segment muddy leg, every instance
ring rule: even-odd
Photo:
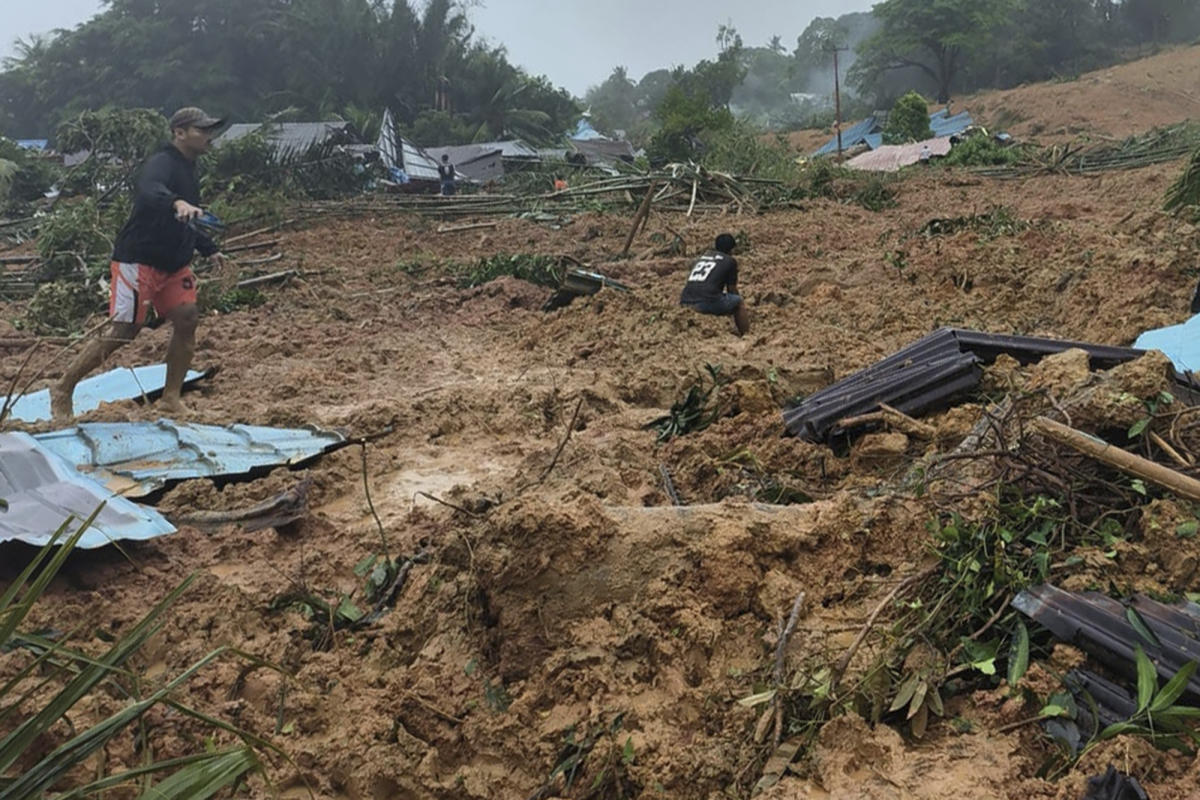
[[[738,336],[742,336],[749,332],[750,326],[748,310],[744,301],[742,301],[737,306],[734,313],[734,320]]]
[[[52,418],[57,421],[69,421],[73,416],[73,393],[78,382],[91,371],[100,366],[109,355],[135,337],[139,329],[138,324],[113,322],[106,334],[88,343],[84,349],[67,368],[60,380],[50,388]]]
[[[198,308],[193,302],[176,308],[167,315],[172,325],[172,334],[168,347],[166,363],[167,367],[164,391],[158,405],[163,412],[180,415],[186,414],[188,410],[181,400],[181,394],[183,383],[194,353],[195,333],[198,321]]]

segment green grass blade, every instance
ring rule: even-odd
[[[224,756],[233,751],[223,751],[216,753],[202,753],[150,763],[118,774],[105,777],[61,795],[56,795],[55,800],[79,800],[132,783],[138,779],[150,775],[169,772],[201,762]]]
[[[102,503],[79,527],[76,531],[64,540],[58,537],[69,525],[70,519],[53,535],[51,539],[40,551],[35,561],[39,564],[48,550],[58,548],[45,566],[40,568],[20,602],[15,602],[15,593],[10,599],[9,594],[21,580],[15,581],[0,601],[0,607],[5,613],[5,617],[0,624],[0,643],[7,642],[61,568],[83,534],[90,526],[103,508]]]
[[[1186,690],[1191,679],[1197,668],[1197,662],[1190,662],[1183,667],[1164,685],[1151,702],[1149,707],[1151,714],[1158,714],[1172,706]]]
[[[1153,664],[1140,645],[1135,648],[1135,658],[1137,670],[1137,714],[1144,712],[1148,707],[1157,687],[1157,673]]]
[[[157,786],[149,788],[139,796],[139,800],[206,800],[224,789],[234,786],[245,775],[259,768],[259,763],[252,749],[248,746],[213,756],[206,760],[189,765],[177,771]]]
[[[195,576],[191,575],[186,579],[143,618],[126,636],[116,643],[100,661],[100,665],[86,667],[61,691],[32,717],[0,741],[0,773],[5,772],[31,747],[32,743],[100,682],[110,675],[113,669],[124,663],[159,627],[159,619],[167,607],[172,603],[189,587]]]
[[[34,797],[51,788],[59,779],[82,763],[121,730],[134,722],[149,709],[162,701],[180,685],[188,680],[199,670],[224,653],[224,649],[217,649],[194,664],[159,690],[145,699],[130,705],[103,721],[79,734],[56,749],[19,777],[13,785],[0,792],[0,800],[25,800]]]

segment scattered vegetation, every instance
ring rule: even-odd
[[[704,374],[688,387],[683,397],[675,402],[667,415],[654,420],[647,424],[646,428],[655,430],[658,435],[657,439],[659,443],[664,443],[675,437],[704,430],[719,418],[722,410],[719,400],[720,391],[729,381],[721,375],[721,365],[704,364],[707,381]]]
[[[987,240],[1003,236],[1011,236],[1030,228],[1030,222],[1018,218],[1010,207],[999,205],[995,205],[985,212],[950,218],[936,218],[929,221],[919,229],[918,234],[927,237],[946,236],[955,234],[965,230],[978,233],[982,239]]]
[[[147,694],[143,688],[157,683],[134,671],[133,662],[149,638],[161,628],[168,608],[191,586],[191,576],[136,623],[116,636],[106,635],[109,649],[94,655],[68,648],[62,633],[24,631],[26,620],[91,522],[90,518],[70,534],[64,524],[0,596],[0,652],[20,655],[25,665],[0,688],[0,703],[6,716],[24,711],[26,718],[0,739],[0,798],[34,798],[63,788],[67,775],[85,776],[86,785],[70,787],[69,797],[104,796],[115,789],[140,790],[139,796],[201,800],[238,785],[250,774],[262,769],[257,751],[268,744],[247,733],[223,724],[172,699],[172,693],[211,663],[234,651],[220,647]],[[242,742],[232,746],[211,746],[207,752],[156,762],[147,747],[145,762],[118,774],[97,773],[95,757],[155,708],[164,706],[209,728],[216,725]],[[84,699],[98,690],[128,699],[117,712],[90,725]],[[62,720],[70,721],[64,738]],[[51,749],[49,742],[62,741]],[[253,658],[257,666],[268,666]]]
[[[1190,207],[1200,207],[1200,149],[1197,149],[1190,158],[1183,172],[1167,191],[1164,207],[1169,211],[1175,211]]]
[[[538,285],[554,288],[560,285],[564,272],[561,257],[535,254],[499,254],[479,259],[475,264],[465,269],[459,277],[459,286],[464,289],[481,285],[506,275]]]
[[[969,167],[1014,165],[1022,162],[1025,158],[1022,148],[1003,144],[987,134],[970,136],[954,145],[948,155],[940,159],[937,163],[944,166],[958,166]]]

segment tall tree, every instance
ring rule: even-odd
[[[850,77],[861,88],[866,89],[883,74],[893,70],[913,68],[927,76],[935,88],[938,103],[948,102],[956,78],[972,51],[989,46],[1000,27],[1017,8],[1017,0],[884,0],[873,7],[873,14],[881,24],[880,30],[862,44]]]

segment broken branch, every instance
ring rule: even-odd
[[[1067,426],[1040,415],[1034,422],[1035,428],[1045,435],[1079,452],[1132,476],[1148,481],[1190,500],[1200,501],[1200,481],[1149,460],[1128,452],[1092,435]]]

